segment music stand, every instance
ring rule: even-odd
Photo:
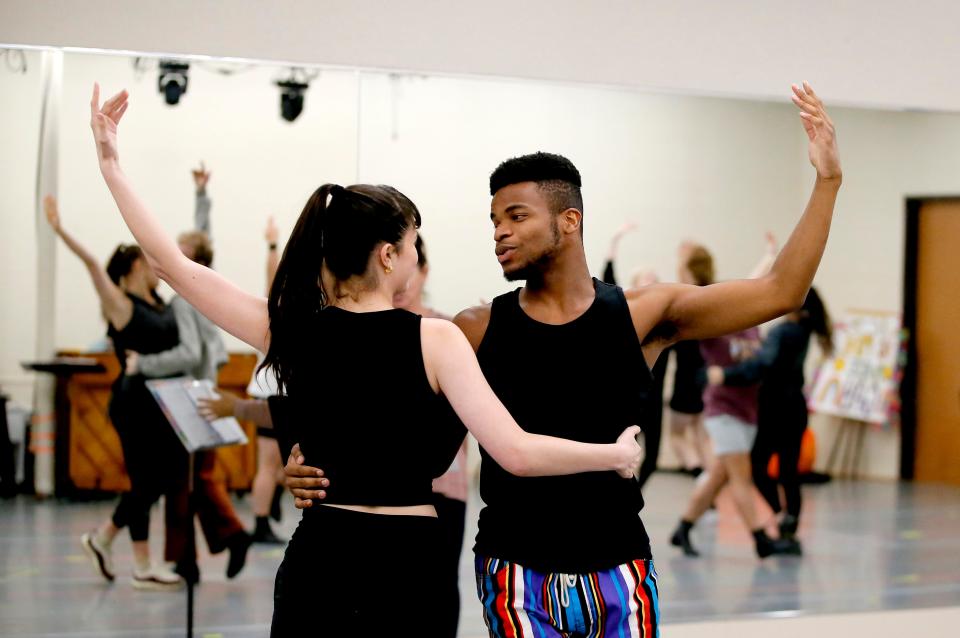
[[[211,381],[181,377],[177,378],[147,381],[146,385],[188,453],[188,531],[188,547],[196,547],[193,499],[194,479],[194,457],[196,452],[228,446],[248,444],[248,439],[238,421],[232,417],[217,419],[211,422],[202,417],[198,411],[198,400],[202,398],[214,398],[218,396]],[[187,578],[187,638],[193,638],[194,610],[194,584],[192,578]]]

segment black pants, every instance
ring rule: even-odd
[[[435,611],[438,625],[439,635],[448,638],[456,638],[460,612],[459,569],[464,537],[466,503],[434,493],[434,505],[437,511],[439,524],[439,542],[436,552],[437,567],[438,571],[434,597],[437,601]]]
[[[444,637],[437,618],[438,581],[436,559],[439,542],[439,520],[431,517],[368,514],[319,505],[305,511],[276,575],[271,638],[348,636],[355,637],[414,636],[434,638]]]
[[[787,514],[798,518],[801,510],[801,496],[798,467],[802,439],[807,426],[807,410],[803,396],[793,397],[766,398],[760,401],[758,416],[758,432],[751,454],[751,460],[755,485],[774,512],[780,513],[782,509],[777,484],[783,485]],[[770,459],[775,452],[779,458],[779,479],[775,481],[769,477],[767,470]]]
[[[121,391],[115,391],[110,404],[109,414],[120,439],[126,470],[131,483],[131,490],[122,495],[112,517],[113,524],[119,528],[128,527],[132,542],[148,540],[150,509],[162,495],[174,492],[177,485],[187,473],[186,455],[182,453],[182,446],[168,423],[166,418],[143,383],[129,380]]]

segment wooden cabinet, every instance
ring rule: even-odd
[[[78,490],[125,491],[130,487],[124,464],[120,442],[108,416],[111,385],[119,373],[119,365],[113,353],[83,354],[82,356],[96,359],[106,368],[106,372],[94,374],[77,374],[63,382],[66,386],[65,391],[57,394],[67,398],[67,402],[59,402],[58,409],[69,410],[69,419],[58,419],[63,425],[57,435],[68,437],[66,471],[73,488]],[[247,446],[231,446],[217,450],[217,477],[225,479],[230,490],[249,490],[256,470],[256,427],[251,423],[241,422],[250,441]],[[231,354],[228,362],[220,371],[217,385],[243,397],[256,363],[256,356],[252,354]],[[60,353],[77,355],[81,353]]]

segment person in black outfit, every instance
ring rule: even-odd
[[[275,427],[290,424],[304,452],[321,461],[326,469],[326,501],[304,514],[276,577],[273,635],[442,635],[424,605],[435,578],[437,525],[431,482],[448,468],[466,433],[448,414],[451,407],[483,446],[508,471],[529,476],[616,472],[622,482],[631,482],[642,451],[635,440],[639,427],[627,426],[614,443],[584,443],[526,432],[517,425],[485,380],[466,336],[450,321],[426,318],[393,307],[394,296],[408,284],[417,267],[416,237],[421,215],[410,200],[390,186],[324,184],[310,196],[288,241],[268,300],[246,293],[215,272],[185,257],[135,193],[119,165],[116,130],[128,102],[124,91],[100,106],[96,86],[90,112],[101,172],[128,226],[158,271],[180,295],[215,323],[266,354],[263,365],[275,371],[285,415],[271,410]]]
[[[708,381],[713,385],[749,385],[761,381],[758,403],[758,433],[751,455],[753,478],[758,489],[775,513],[781,516],[779,524],[781,538],[793,539],[797,531],[802,503],[798,467],[802,439],[807,426],[808,412],[804,392],[804,365],[811,336],[817,335],[822,352],[829,354],[832,350],[832,329],[827,311],[815,288],[811,288],[801,309],[786,316],[785,320],[772,328],[756,356],[730,367],[712,367],[707,370]],[[776,482],[769,475],[767,469],[773,453],[779,456],[779,476]],[[785,513],[777,487],[777,481],[784,489]]]
[[[704,362],[698,341],[687,340],[679,342],[671,347],[675,362],[673,389],[670,401],[670,441],[680,465],[680,470],[696,478],[700,475],[709,462],[712,454],[710,442],[703,423],[704,410],[702,372]],[[683,241],[678,248],[678,281],[688,285],[707,285],[714,281],[713,262],[705,248],[690,241]]]
[[[175,347],[179,342],[178,326],[172,311],[157,294],[158,277],[136,245],[119,245],[104,270],[92,254],[62,227],[56,199],[48,195],[43,202],[48,223],[68,247],[86,266],[100,300],[101,310],[108,323],[108,333],[121,366],[121,373],[114,383],[109,408],[109,415],[120,439],[131,489],[122,495],[113,515],[95,531],[81,535],[81,544],[99,574],[109,581],[115,580],[111,549],[113,540],[121,529],[128,527],[133,547],[135,565],[132,581],[135,588],[156,590],[177,589],[183,585],[182,579],[160,563],[151,564],[148,538],[150,509],[160,496],[176,489],[176,477],[186,472],[186,463],[180,463],[180,443],[146,386],[143,375],[126,373],[127,351],[154,353]]]
[[[650,477],[657,468],[662,432],[664,383],[669,353],[673,346],[662,353],[650,370],[654,381],[647,387],[638,388],[643,406],[640,424],[643,431],[644,458],[637,476],[639,488],[643,488]],[[614,264],[620,241],[625,234],[635,229],[636,225],[628,222],[613,237],[607,259],[604,267],[602,282],[617,286]],[[636,273],[631,282],[633,289],[658,282],[655,272],[648,270],[641,270]]]

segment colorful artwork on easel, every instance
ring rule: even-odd
[[[899,316],[879,313],[853,313],[834,326],[835,352],[820,366],[808,399],[808,406],[811,410],[854,420],[883,425],[895,423],[899,414],[899,389],[905,354],[905,336],[901,329]]]

